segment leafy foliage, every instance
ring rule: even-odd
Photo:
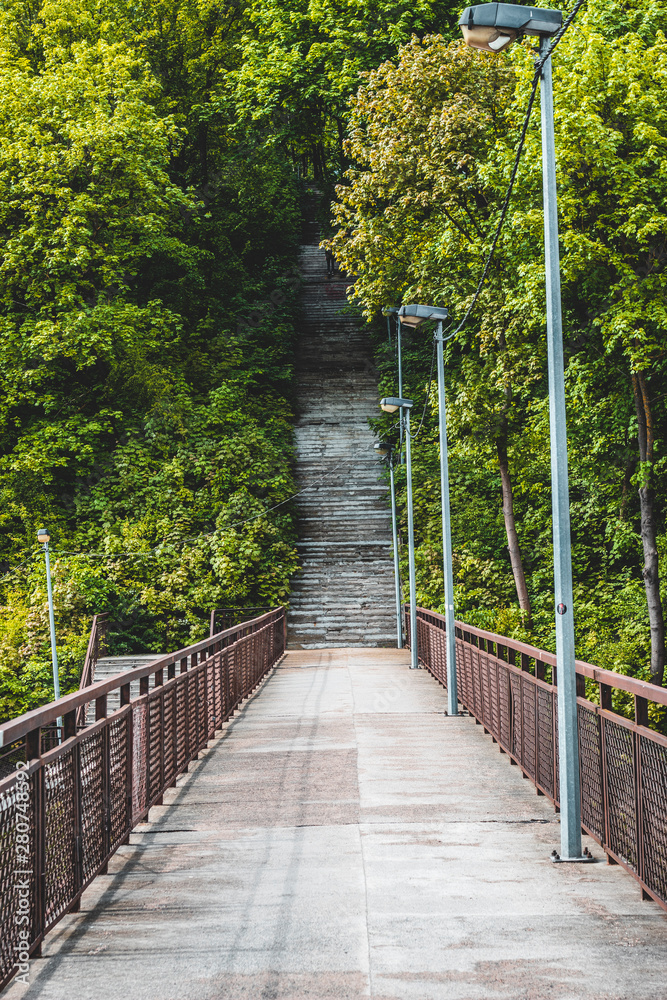
[[[638,490],[650,485],[660,558],[665,552],[664,381],[667,340],[665,268],[665,64],[664,11],[647,0],[610,5],[591,1],[555,55],[555,93],[566,350],[571,493],[578,655],[595,663],[648,678],[651,647],[643,570]],[[398,59],[371,72],[353,102],[348,150],[352,163],[334,206],[338,230],[333,242],[341,262],[355,276],[351,292],[373,324],[383,305],[416,301],[448,306],[454,318],[462,317],[478,281],[510,173],[533,69],[530,47],[517,45],[503,58],[470,51],[437,35],[404,46]],[[554,647],[548,416],[546,368],[540,124],[535,114],[506,225],[491,272],[470,323],[446,350],[457,614],[465,620]],[[418,599],[435,608],[442,599],[436,396],[428,381],[432,358],[429,333],[404,331],[405,394],[427,405],[426,419],[415,449]],[[507,443],[517,530],[532,608],[530,631],[516,603],[503,522],[497,442]],[[635,385],[643,377],[654,442],[652,457],[640,460]],[[383,322],[375,325],[383,392],[395,393],[395,354],[388,346]],[[377,422],[380,434],[393,434],[388,417]]]
[[[46,523],[52,534],[56,615],[63,690],[77,682],[92,612],[110,611],[118,649],[161,649],[205,634],[210,608],[285,602],[296,558],[289,506],[265,513],[294,492],[290,468],[293,313],[298,286],[294,258],[300,220],[298,193],[291,169],[279,155],[246,156],[217,110],[223,80],[220,32],[203,30],[199,10],[162,6],[172,34],[159,35],[156,11],[138,27],[135,8],[117,5],[112,26],[108,8],[43,5],[27,32],[20,8],[3,7],[0,110],[0,380],[2,384],[0,478],[4,607],[0,627],[0,715],[7,716],[48,700],[51,688],[44,566],[34,541],[36,528]],[[202,133],[203,110],[194,111],[193,100],[206,98],[214,125]]]

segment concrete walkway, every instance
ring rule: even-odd
[[[653,903],[641,902],[639,886],[617,866],[553,866],[547,858],[559,841],[558,820],[550,806],[470,718],[446,719],[443,691],[425,671],[409,672],[407,655],[390,649],[292,651],[194,768],[131,839],[83,897],[81,913],[67,917],[46,941],[43,959],[33,961],[30,987],[14,986],[6,993],[10,1000],[355,1000],[666,1000],[667,916]]]

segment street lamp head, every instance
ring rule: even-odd
[[[380,407],[384,412],[393,413],[400,409],[410,409],[414,405],[412,400],[396,397],[385,397],[380,402]]]
[[[563,20],[562,11],[505,3],[485,3],[465,8],[459,23],[467,46],[496,53],[505,49],[521,35],[554,36],[560,30]]]
[[[48,531],[44,528],[40,528],[37,533],[38,540],[41,544],[45,544],[49,542],[50,538]]]
[[[404,305],[397,311],[402,324],[416,328],[425,322],[432,321],[443,321],[448,318],[448,310],[444,308],[427,305]]]
[[[383,442],[376,442],[374,446],[377,455],[380,459],[384,460],[391,456],[392,449],[390,443],[382,441]]]

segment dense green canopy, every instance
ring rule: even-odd
[[[533,54],[527,40],[499,58],[470,52],[458,40],[459,5],[450,0],[322,2],[270,0],[82,0],[0,1],[0,716],[15,713],[51,697],[44,566],[34,535],[42,523],[51,529],[62,688],[75,684],[93,612],[108,611],[116,624],[115,647],[156,648],[202,635],[210,608],[284,602],[297,561],[292,509],[282,503],[293,493],[291,406],[298,278],[295,270],[304,176],[330,192],[339,183],[333,221],[337,254],[353,276],[353,293],[375,336],[383,390],[395,391],[395,357],[379,313],[383,304],[429,300],[462,317],[479,278],[511,169],[532,75]],[[554,57],[578,653],[582,658],[660,681],[665,516],[667,177],[667,12],[659,0],[588,0]],[[446,348],[458,615],[548,645],[554,638],[539,115],[535,110],[505,230],[471,323]],[[406,388],[427,410],[415,449],[419,593],[423,602],[436,608],[442,600],[436,400],[429,383],[431,336],[421,330],[405,341]]]
[[[125,0],[0,0],[0,574],[0,718],[49,699],[52,692],[43,560],[34,535],[43,523],[51,530],[61,688],[76,684],[93,612],[108,611],[114,623],[114,650],[163,648],[202,635],[210,608],[274,604],[285,600],[296,559],[291,507],[280,504],[293,493],[291,406],[301,179],[315,170],[324,182],[340,170],[340,141],[360,69],[372,69],[412,36],[453,23],[452,3],[323,5],[172,0],[130,3]]]
[[[578,656],[662,682],[664,657],[658,559],[665,546],[665,369],[667,361],[667,173],[665,169],[667,70],[666,14],[657,4],[589,2],[554,56],[557,146],[566,348]],[[405,46],[397,63],[389,61],[372,73],[353,102],[348,152],[354,164],[338,189],[336,249],[354,277],[353,293],[371,321],[385,304],[416,301],[448,305],[456,321],[462,317],[478,282],[510,174],[533,74],[533,54],[527,41],[497,58],[435,36]],[[470,322],[447,347],[447,370],[453,482],[457,610],[461,617],[552,644],[553,616],[540,123],[538,106],[534,114],[507,221],[490,274]],[[416,448],[420,599],[430,607],[443,600],[435,414],[437,403],[431,388],[430,411]],[[430,337],[420,330],[407,342],[408,391],[423,400],[431,357]],[[387,393],[395,386],[394,360],[383,339],[377,343]]]

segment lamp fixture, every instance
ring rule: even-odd
[[[563,16],[561,11],[535,7],[529,7],[506,3],[485,3],[465,8],[459,22],[465,43],[470,47],[496,53],[505,49],[522,35],[555,36],[562,26]]]
[[[447,319],[449,315],[447,308],[424,305],[411,304],[403,306],[397,311],[402,324],[415,328],[428,321],[436,321],[441,322]]]
[[[389,413],[393,413],[400,409],[411,409],[413,405],[413,400],[405,399],[398,397],[387,397],[380,400],[380,406],[383,411]]]

